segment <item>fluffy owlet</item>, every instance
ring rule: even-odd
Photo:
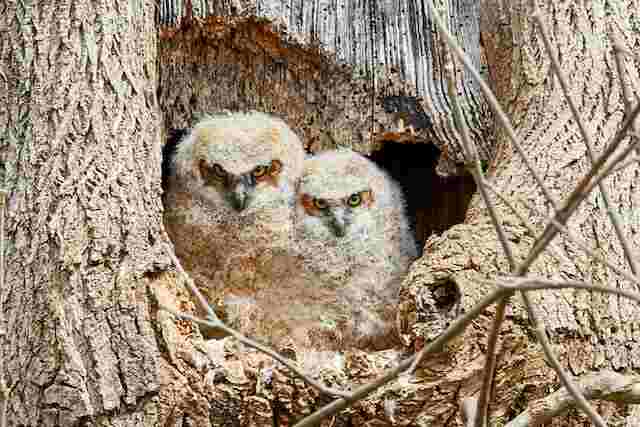
[[[323,287],[334,290],[335,300],[327,305],[322,316],[326,327],[334,325],[338,340],[343,339],[358,346],[382,348],[391,344],[393,339],[393,313],[400,283],[411,262],[417,255],[416,243],[404,210],[404,202],[400,187],[370,160],[352,151],[340,150],[325,152],[306,160],[299,186],[296,207],[296,238],[305,268],[321,281]]]
[[[282,120],[262,113],[250,112],[207,117],[197,123],[173,149],[165,150],[166,187],[164,200],[166,229],[174,244],[177,256],[211,301],[232,296],[236,298],[252,297],[260,287],[271,286],[264,282],[276,280],[273,275],[286,275],[278,260],[289,253],[293,238],[293,212],[296,184],[302,172],[304,153],[300,140]]]

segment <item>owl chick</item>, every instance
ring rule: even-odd
[[[301,174],[304,158],[302,143],[290,128],[280,119],[257,112],[213,116],[202,119],[171,149],[166,150],[165,173],[164,218],[167,231],[184,266],[212,301],[227,296],[238,298],[249,296],[267,280],[274,280],[273,274],[286,274],[281,265],[274,265],[274,260],[289,252],[293,239],[293,217],[296,184]]]
[[[297,244],[306,269],[319,278],[324,286],[335,290],[337,306],[325,311],[325,323],[328,318],[344,338],[358,346],[381,348],[389,345],[393,337],[393,311],[401,281],[411,262],[417,255],[416,243],[406,215],[402,193],[398,185],[372,162],[360,154],[347,150],[325,152],[306,160],[298,190],[295,225]]]

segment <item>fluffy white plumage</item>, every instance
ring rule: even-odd
[[[278,344],[290,340],[305,346],[340,349],[350,346],[381,348],[390,346],[392,320],[400,281],[417,253],[416,244],[404,213],[404,203],[400,187],[372,162],[357,153],[345,150],[326,152],[305,160],[301,142],[284,122],[267,114],[252,112],[208,117],[197,123],[179,144],[170,163],[164,200],[166,229],[184,266],[212,302],[224,300],[229,321],[244,333]]]
[[[176,253],[199,284],[208,291],[209,297],[218,299],[225,295],[253,295],[256,289],[266,286],[280,268],[274,261],[291,250],[293,237],[293,208],[297,181],[302,171],[304,152],[301,142],[291,129],[280,119],[263,113],[251,112],[207,117],[197,123],[190,132],[178,145],[169,169],[165,199],[165,226],[176,248]]]
[[[295,223],[297,244],[305,266],[324,286],[336,290],[336,300],[325,308],[324,316],[345,334],[345,339],[359,346],[385,347],[392,335],[392,319],[400,283],[411,262],[417,255],[416,243],[404,211],[404,201],[399,186],[370,160],[351,150],[328,151],[306,160],[299,186]]]

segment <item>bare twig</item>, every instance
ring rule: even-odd
[[[549,290],[566,289],[578,289],[611,294],[622,296],[640,304],[640,293],[626,290],[615,287],[604,286],[578,281],[571,281],[553,280],[541,278],[518,278],[514,277],[503,281],[498,280],[494,282],[497,286],[513,291],[517,290],[524,291]]]
[[[199,290],[193,281],[183,268],[180,262],[176,256],[173,249],[169,247],[167,252],[175,266],[177,271],[181,276],[192,294],[198,302],[202,310],[206,313],[209,320],[217,323],[222,324],[221,320],[218,317],[213,309]]]
[[[362,386],[353,391],[350,400],[343,399],[339,399],[322,408],[294,425],[294,427],[306,427],[315,426],[319,421],[336,413],[369,394],[384,385],[393,380],[406,370],[412,370],[416,360],[422,359],[426,354],[440,351],[445,345],[449,341],[460,334],[465,328],[470,323],[489,306],[511,294],[511,292],[505,289],[496,289],[468,311],[458,318],[437,338],[432,342],[426,346],[419,352],[399,363],[399,365],[393,368],[376,380],[368,384]]]
[[[619,76],[622,93],[623,102],[625,106],[625,116],[631,114],[634,108],[634,104],[632,100],[633,96],[631,89],[631,83],[627,84],[625,77],[625,68],[623,62],[623,55],[628,53],[622,45],[615,31],[610,31],[610,35],[614,41],[614,55],[618,76]],[[640,138],[638,134],[639,124],[634,122],[633,129],[632,138],[634,138],[636,144]],[[636,156],[640,156],[640,145],[636,145]],[[636,94],[636,98],[640,104],[640,96]],[[640,55],[635,56],[636,60],[640,61]]]
[[[486,190],[483,184],[485,182],[480,161],[477,155],[477,149],[472,141],[457,98],[453,68],[453,57],[445,66],[448,85],[448,92],[451,102],[453,115],[456,126],[460,132],[465,159],[466,163],[469,165],[468,169],[472,175],[478,187],[481,196],[489,213],[492,224],[495,229],[512,271],[516,269],[516,263],[511,246],[498,217],[497,211]]]
[[[475,145],[470,138],[468,128],[462,114],[457,95],[453,68],[454,62],[451,55],[446,55],[449,59],[445,65],[448,87],[448,94],[451,101],[453,115],[456,126],[460,132],[464,152],[465,160],[468,165],[468,169],[472,175],[487,209],[493,225],[508,261],[512,272],[516,269],[516,263],[511,246],[498,217],[496,208],[489,196],[487,190],[483,185],[485,181]],[[509,298],[505,297],[499,303],[491,330],[488,338],[483,383],[478,400],[478,406],[475,416],[475,427],[481,427],[485,424],[496,365],[496,351],[499,334],[504,317],[505,310],[509,302]]]
[[[475,427],[484,427],[487,423],[489,411],[488,411],[497,361],[497,348],[499,332],[502,324],[505,318],[506,309],[509,303],[509,299],[505,297],[498,302],[491,331],[488,337],[485,366],[483,372],[483,381],[478,400],[478,404],[475,415]]]
[[[634,276],[613,264],[605,258],[598,254],[590,248],[576,236],[565,226],[556,221],[552,218],[547,219],[564,233],[568,239],[577,245],[581,249],[595,260],[606,266],[610,269],[631,282],[637,284],[640,288],[640,278]],[[504,195],[490,183],[486,182],[485,185],[505,203],[511,210],[517,214],[524,227],[528,229],[533,236],[534,232],[530,225],[527,224],[520,214],[518,214],[514,205],[510,202],[508,198]],[[524,202],[520,200],[521,203],[539,216],[543,218],[546,217],[534,207],[530,206]]]
[[[622,98],[625,109],[625,114],[629,114],[633,110],[632,99],[632,95],[631,90],[624,77],[625,73],[625,68],[623,62],[624,49],[619,41],[615,31],[610,31],[609,35],[614,41],[613,52],[618,76],[622,93]]]
[[[577,404],[596,426],[601,427],[606,427],[606,424],[600,416],[591,406],[564,369],[560,363],[553,350],[549,341],[543,324],[539,319],[536,311],[529,297],[528,292],[522,291],[521,295],[529,316],[539,342],[544,352],[548,362],[557,373],[562,383],[567,390],[573,397]]]
[[[636,376],[628,376],[610,371],[606,371],[581,378],[579,387],[582,395],[591,400],[603,400],[631,404],[640,404],[640,378]],[[528,409],[509,422],[505,427],[523,427],[543,425],[550,422],[552,418],[565,412],[576,403],[572,396],[563,388],[551,394],[530,404]]]
[[[0,189],[0,342],[3,342],[6,332],[5,328],[4,309],[2,294],[5,288],[5,223],[6,201],[6,191]],[[0,355],[0,427],[7,427],[7,417],[9,393],[5,377],[5,367],[3,355]]]
[[[567,81],[562,71],[556,55],[550,41],[547,29],[541,18],[537,3],[533,1],[534,6],[533,19],[538,26],[548,57],[550,58],[552,67],[560,83],[564,97],[569,105],[570,109],[578,127],[587,150],[587,155],[593,165],[595,159],[594,148],[594,144],[579,113],[574,101],[571,96]],[[610,209],[611,203],[608,191],[601,181],[598,186],[604,205],[631,270],[634,274],[638,274],[639,269],[635,259],[632,255],[630,245],[625,237],[617,214],[614,210]],[[620,75],[621,82],[624,89],[624,79]],[[630,108],[626,113],[631,113]]]
[[[253,340],[248,338],[218,321],[212,321],[199,318],[186,313],[182,313],[170,307],[160,304],[160,308],[171,313],[175,316],[183,319],[192,321],[202,325],[221,330],[227,334],[232,336],[240,342],[265,354],[266,354],[282,364],[295,374],[301,378],[304,382],[325,394],[331,396],[341,397],[345,399],[351,399],[351,394],[343,391],[330,388],[313,379],[295,366],[291,361],[265,346],[260,344]]]
[[[624,122],[622,127],[598,159],[596,159],[586,176],[582,178],[580,182],[568,198],[561,209],[557,211],[553,219],[559,223],[564,225],[571,215],[599,181],[606,176],[611,169],[628,154],[633,145],[630,145],[621,155],[616,158],[616,162],[612,162],[603,170],[603,166],[607,163],[625,137],[633,122],[640,112],[640,104]],[[553,223],[549,223],[540,237],[534,245],[523,265],[530,266],[553,238],[558,234],[558,229]]]

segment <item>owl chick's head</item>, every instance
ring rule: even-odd
[[[176,151],[175,163],[175,174],[178,180],[190,187],[192,191],[206,193],[207,197],[223,204],[227,204],[238,212],[242,211],[263,199],[272,198],[273,193],[292,192],[301,173],[304,154],[302,143],[289,127],[281,120],[272,116],[257,112],[250,112],[206,117],[195,125],[188,136],[181,142]],[[264,193],[272,193],[268,197]]]
[[[387,189],[387,180],[385,174],[372,162],[358,153],[348,150],[336,150],[322,153],[305,161],[298,192],[298,219],[304,230],[306,237],[334,240],[339,239],[365,239],[379,228],[384,212],[391,204],[390,193]]]

